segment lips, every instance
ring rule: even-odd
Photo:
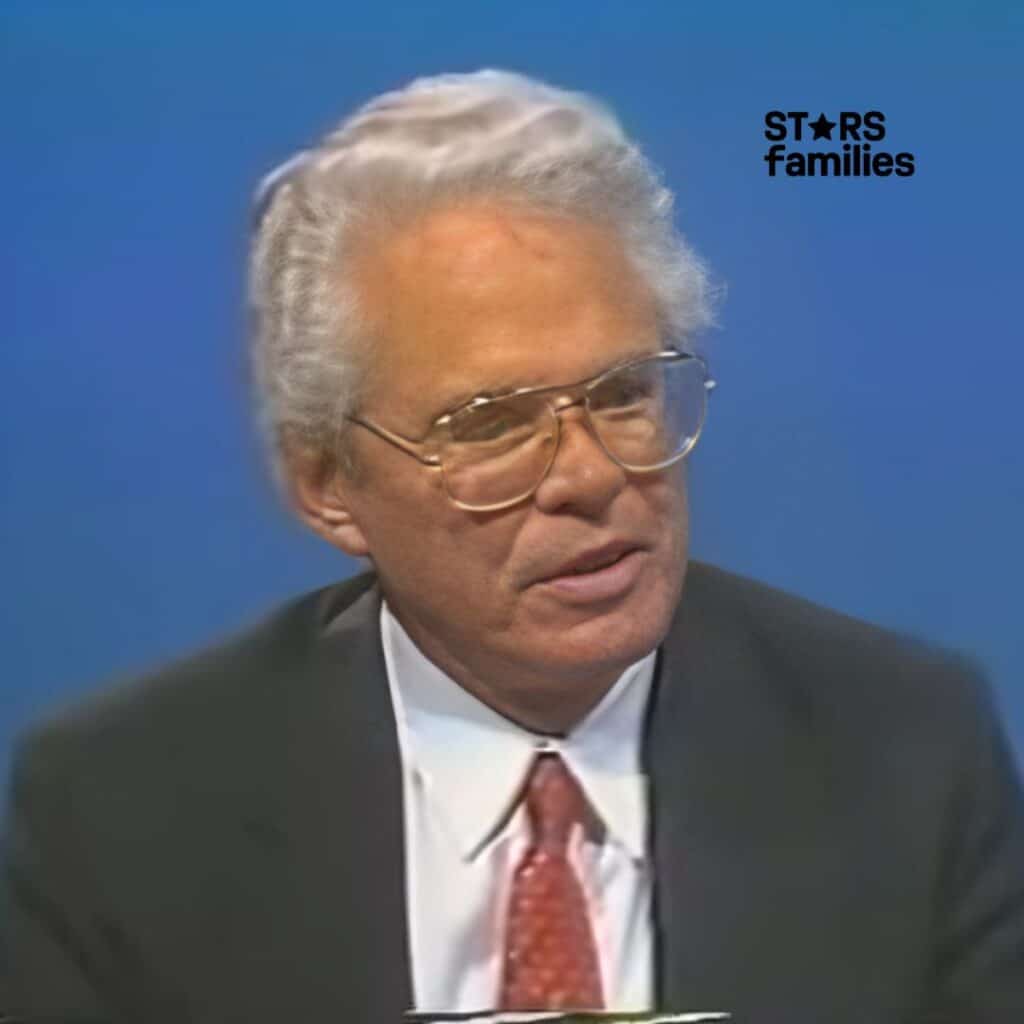
[[[635,543],[615,542],[581,552],[563,563],[553,572],[537,580],[532,590],[553,610],[558,607],[573,609],[574,616],[582,612],[594,613],[624,599],[640,585],[649,564],[649,553]]]
[[[638,550],[639,545],[634,542],[616,541],[581,552],[560,565],[553,571],[546,573],[536,581],[541,583],[553,581],[560,578],[578,576],[608,568],[632,552]]]

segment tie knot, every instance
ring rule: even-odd
[[[586,799],[578,782],[568,769],[560,756],[549,753],[538,755],[531,769],[527,782],[524,800],[536,843],[565,851],[572,825],[585,821]]]

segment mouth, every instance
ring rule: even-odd
[[[647,552],[635,543],[614,542],[582,553],[565,562],[552,573],[538,580],[534,586],[552,595],[575,604],[603,601],[622,596],[632,588],[641,572]]]

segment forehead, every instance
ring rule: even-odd
[[[657,320],[654,302],[615,235],[603,226],[505,206],[477,204],[437,210],[365,251],[356,269],[360,296],[376,340],[368,401],[396,403],[420,420],[477,393],[505,388],[568,382],[586,377],[657,343]]]

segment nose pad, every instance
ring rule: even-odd
[[[558,398],[553,402],[554,410],[559,414],[572,408],[577,407],[582,408],[585,404],[585,397],[581,396],[574,399],[566,395]]]
[[[556,404],[555,410],[558,417],[561,435],[559,449],[566,446],[567,428],[571,424],[574,430],[582,430],[592,445],[596,447],[605,461],[619,468],[607,453],[585,408],[585,398],[579,398],[574,400],[566,398],[562,404]]]
[[[608,503],[626,484],[626,472],[608,454],[590,424],[582,399],[566,401],[556,407],[559,431],[558,446],[547,473],[535,493],[535,499],[539,506],[550,509],[570,505],[593,507],[593,512]]]

